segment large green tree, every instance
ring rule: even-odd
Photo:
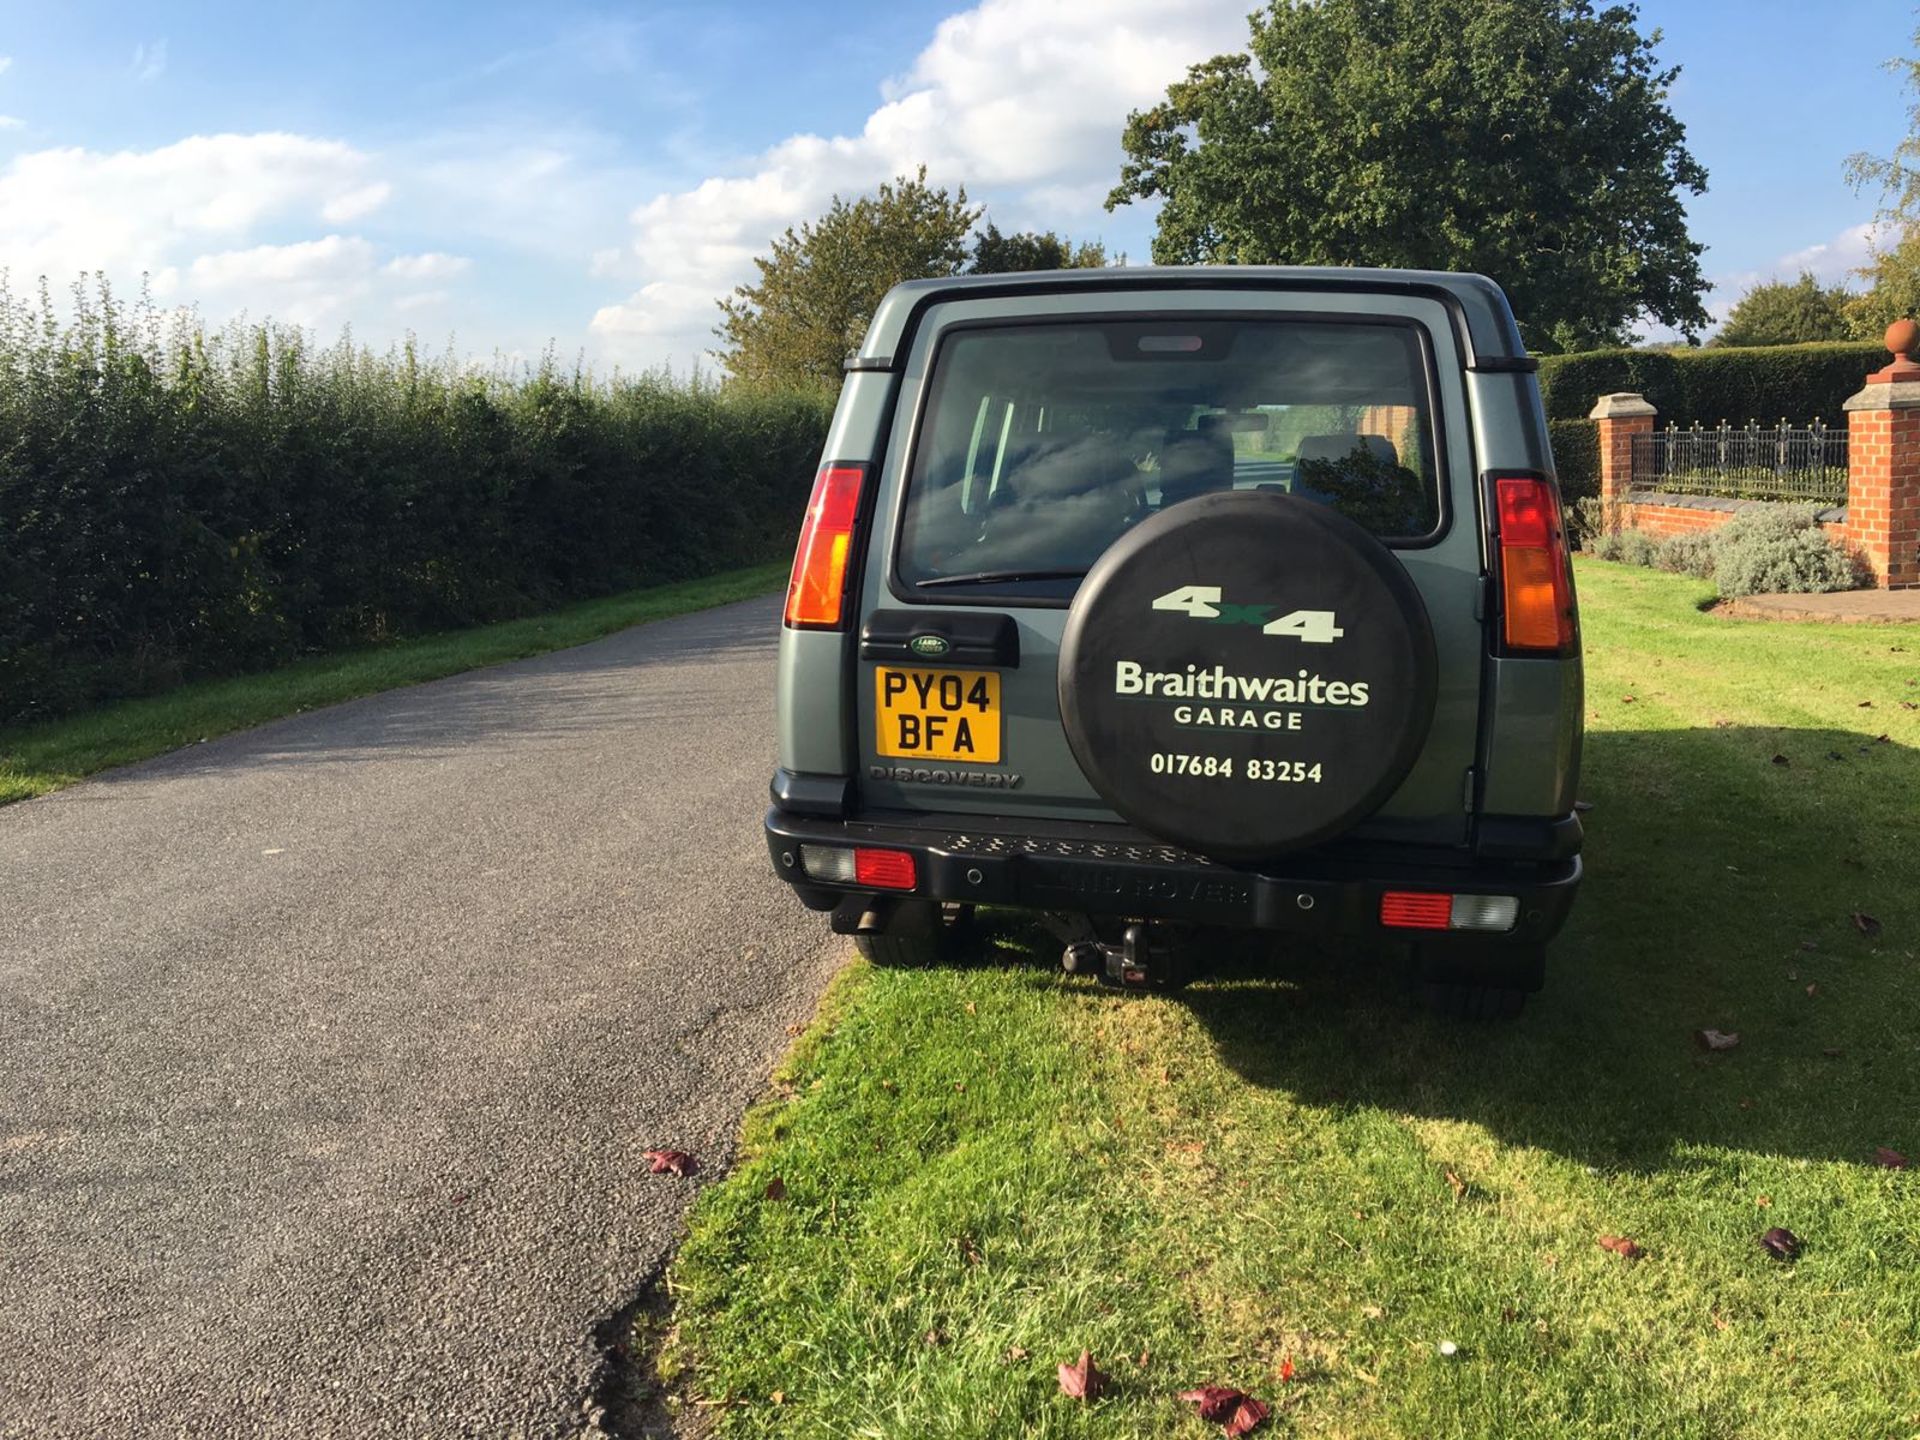
[[[1880,339],[1892,320],[1920,316],[1920,59],[1905,57],[1888,61],[1888,68],[1902,75],[1907,89],[1916,97],[1909,107],[1909,133],[1887,157],[1860,151],[1848,157],[1845,174],[1857,193],[1871,188],[1878,192],[1878,209],[1872,234],[1870,263],[1854,273],[1867,284],[1867,290],[1848,304],[1848,319],[1854,333],[1860,339]],[[1920,31],[1916,31],[1912,42],[1920,50]]]
[[[974,273],[1008,273],[1079,268],[1102,268],[1109,262],[1104,247],[1098,242],[1086,242],[1076,245],[1051,231],[1004,234],[990,220],[975,237],[970,269]]]
[[[1848,304],[1854,297],[1843,287],[1822,287],[1811,273],[1803,272],[1794,282],[1765,282],[1749,288],[1729,311],[1726,321],[1711,343],[1722,346],[1760,346],[1849,339],[1852,332],[1848,322]]]
[[[1250,53],[1223,55],[1193,67],[1158,106],[1131,115],[1123,136],[1127,160],[1107,206],[1154,199],[1161,203],[1152,256],[1161,263],[1221,262],[1384,265],[1480,270],[1507,288],[1531,346],[1565,350],[1620,340],[1636,320],[1658,320],[1690,336],[1706,325],[1699,245],[1690,240],[1680,192],[1703,193],[1708,176],[1687,149],[1666,97],[1678,71],[1656,60],[1659,31],[1643,34],[1631,4],[1597,9],[1585,0],[1277,0],[1253,17]]]
[[[838,384],[844,359],[858,345],[881,298],[898,281],[958,274],[967,260],[967,239],[982,210],[969,205],[964,187],[953,192],[929,186],[922,166],[917,175],[882,184],[876,193],[850,202],[836,196],[826,214],[775,239],[770,255],[757,258],[758,283],[740,287],[719,303],[724,316],[715,333],[724,341],[719,356],[730,373],[743,380],[786,386]]]

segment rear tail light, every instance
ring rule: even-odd
[[[1459,930],[1505,932],[1512,929],[1518,918],[1518,898],[1513,896],[1452,894],[1429,892],[1387,892],[1381,897],[1380,924],[1391,928],[1437,930]]]
[[[864,467],[848,465],[825,465],[818,472],[804,519],[792,569],[785,612],[785,624],[794,628],[839,629],[843,625],[845,592],[864,477]]]
[[[917,867],[914,855],[905,851],[871,848],[852,848],[828,845],[802,845],[799,850],[802,865],[808,877],[833,883],[885,890],[911,890],[917,885]]]
[[[1574,616],[1568,556],[1556,492],[1548,481],[1537,477],[1509,477],[1495,480],[1503,594],[1504,640],[1508,650],[1555,653],[1566,651],[1574,641]]]

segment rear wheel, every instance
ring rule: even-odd
[[[885,933],[854,935],[856,951],[871,963],[886,968],[925,968],[954,962],[964,955],[973,937],[973,905],[921,903],[903,906],[895,912]]]
[[[1541,989],[1544,979],[1545,945],[1493,947],[1434,945],[1416,947],[1425,1007],[1433,1013],[1464,1021],[1514,1020],[1522,1013],[1528,995]]]

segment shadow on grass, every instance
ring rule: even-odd
[[[1568,929],[1550,950],[1547,986],[1517,1023],[1468,1025],[1422,1013],[1408,955],[1360,947],[1316,949],[1280,942],[1264,958],[1231,957],[1177,997],[1203,1022],[1226,1065],[1251,1084],[1288,1091],[1308,1105],[1379,1108],[1480,1124],[1509,1144],[1539,1147],[1608,1169],[1681,1169],[1700,1147],[1869,1163],[1876,1145],[1920,1150],[1920,752],[1851,732],[1724,728],[1589,735],[1587,879]],[[1740,1035],[1736,1049],[1705,1054],[1693,1038],[1705,1026]],[[1850,917],[1861,910],[1885,926],[1879,937],[1863,936]]]

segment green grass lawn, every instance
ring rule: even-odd
[[[0,731],[0,805],[45,793],[97,772],[300,711],[496,663],[580,644],[638,623],[767,594],[778,587],[788,569],[783,562],[585,602],[534,617],[398,642],[392,645],[319,657],[260,674],[191,683],[155,696],[120,702],[55,722]]]
[[[1275,1407],[1265,1433],[1320,1436],[1882,1437],[1920,1433],[1920,1177],[1873,1164],[1876,1145],[1920,1156],[1920,714],[1920,627],[1772,625],[1701,614],[1707,586],[1642,569],[1581,564],[1588,646],[1588,883],[1541,994],[1517,1024],[1469,1028],[1424,1016],[1403,962],[1296,950],[1261,965],[1237,960],[1173,999],[1120,996],[1056,974],[1050,949],[1009,928],[976,964],[913,974],[851,967],[748,1124],[737,1170],[702,1194],[668,1286],[675,1305],[657,1355],[666,1389],[730,1436],[1218,1436],[1173,1397],[1206,1381],[1241,1386]],[[1091,1407],[1059,1395],[1054,1368],[1087,1347],[1114,1385]],[[1755,1239],[1778,1225],[1806,1242],[1797,1264],[1770,1259]],[[1702,1026],[1739,1033],[1737,1049],[1707,1055],[1692,1040]],[[1631,1262],[1599,1246],[1601,1234],[1631,1237],[1647,1254]],[[1885,926],[1869,939],[1849,919],[1859,909]]]

